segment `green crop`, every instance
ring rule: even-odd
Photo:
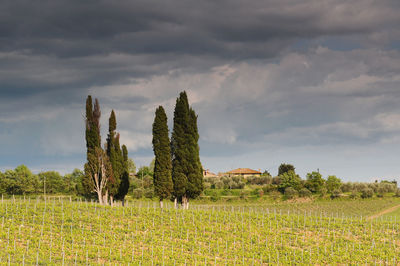
[[[190,210],[175,210],[170,203],[163,209],[158,208],[155,202],[131,202],[125,207],[111,207],[80,201],[76,202],[54,198],[50,200],[29,199],[3,200],[0,205],[0,264],[47,264],[52,265],[69,264],[117,264],[148,265],[199,264],[203,265],[296,264],[334,264],[377,263],[396,264],[400,263],[400,240],[398,219],[390,217],[369,220],[365,218],[378,203],[382,206],[392,206],[400,203],[387,200],[375,201],[351,201],[357,215],[335,212],[327,203],[310,205],[285,204],[270,206],[214,206],[192,205]]]

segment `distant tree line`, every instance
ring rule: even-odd
[[[318,171],[314,171],[306,175],[306,179],[302,179],[295,171],[295,167],[290,164],[280,164],[277,176],[273,177],[267,171],[260,176],[252,176],[244,178],[239,176],[229,176],[211,177],[205,178],[205,188],[210,189],[243,189],[246,185],[255,188],[250,194],[260,196],[266,194],[276,195],[278,193],[289,199],[297,197],[309,197],[313,195],[318,195],[323,196],[328,195],[332,198],[339,198],[345,193],[351,193],[347,196],[351,198],[361,197],[366,198],[372,197],[375,193],[378,197],[383,197],[385,193],[395,193],[396,196],[400,196],[400,190],[398,189],[396,181],[384,181],[371,183],[363,182],[344,182],[338,177],[331,175],[324,179]],[[212,195],[216,195],[214,192]]]
[[[24,165],[20,165],[13,170],[7,170],[3,173],[0,172],[0,194],[18,195],[41,194],[69,194],[78,195],[83,193],[83,188],[81,184],[81,181],[84,174],[80,169],[76,169],[71,173],[63,176],[55,171],[48,171],[37,174],[33,174],[29,168]]]

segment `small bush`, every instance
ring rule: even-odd
[[[357,192],[353,190],[350,195],[349,197],[352,199],[354,199],[358,198],[358,193]]]
[[[298,194],[298,193],[295,189],[291,187],[287,187],[285,190],[284,194],[287,199],[291,199],[295,198]]]
[[[143,196],[143,190],[140,188],[136,188],[138,189],[134,189],[132,193],[133,198],[138,199],[142,198]]]
[[[299,196],[302,197],[311,197],[312,195],[311,191],[306,188],[302,188],[299,192]]]
[[[396,197],[400,197],[400,189],[397,189],[394,196]]]
[[[373,191],[371,188],[363,188],[361,191],[361,197],[365,199],[366,198],[370,198],[372,197],[374,192]]]
[[[146,189],[144,193],[144,195],[145,197],[150,199],[154,197],[154,193],[153,189]]]
[[[281,197],[281,193],[277,191],[271,191],[269,194],[271,198],[275,201],[279,199]]]
[[[339,189],[335,189],[332,191],[331,198],[331,199],[340,198],[341,196],[342,191]]]

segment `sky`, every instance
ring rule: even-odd
[[[253,0],[247,1],[237,0],[205,1],[191,0],[80,1],[74,0],[3,0],[0,10],[0,170],[12,169],[23,163],[35,172],[55,170],[65,174],[76,168],[82,169],[86,159],[84,132],[85,100],[88,94],[99,100],[102,113],[102,141],[105,142],[109,114],[114,108],[117,119],[117,130],[137,166],[148,165],[153,157],[151,129],[156,108],[161,104],[166,109],[171,132],[175,101],[181,91],[186,90],[191,105],[198,115],[200,155],[203,167],[216,173],[246,167],[276,174],[280,163],[292,163],[303,178],[310,172],[319,170],[324,177],[335,175],[346,181],[400,180],[400,2],[396,0]]]

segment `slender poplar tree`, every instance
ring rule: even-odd
[[[159,106],[156,110],[155,117],[152,130],[153,136],[152,142],[155,159],[153,179],[154,187],[155,194],[159,197],[160,203],[160,207],[163,208],[163,200],[170,198],[173,190],[172,173],[171,155],[170,142],[168,134],[167,116],[163,107]]]

